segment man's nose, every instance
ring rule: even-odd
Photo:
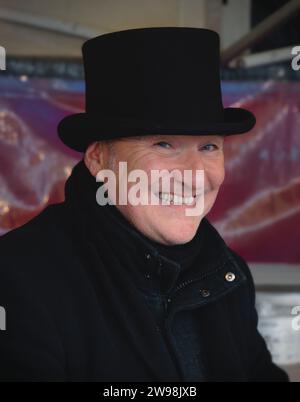
[[[183,181],[188,188],[192,189],[192,193],[198,193],[204,190],[201,186],[205,186],[206,179],[204,163],[202,159],[201,153],[196,151],[190,151],[185,153],[182,157],[180,161],[180,166],[178,166],[182,174]],[[203,176],[203,183],[200,181]]]
[[[202,159],[202,156],[200,152],[196,150],[190,150],[185,152],[182,156],[182,160],[181,161],[183,170],[190,170],[194,173],[198,170],[204,170],[204,163]]]

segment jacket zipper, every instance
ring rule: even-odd
[[[183,282],[176,286],[171,293],[172,294],[176,293],[177,291],[181,290],[189,284],[195,282],[202,280],[205,278],[218,272],[223,268],[226,263],[225,261],[224,263],[212,272],[208,273],[205,274],[195,279],[190,279]]]
[[[172,293],[176,293],[177,291],[181,290],[189,284],[202,279],[203,278],[199,278],[197,279],[193,279],[187,280],[183,282],[178,285],[173,289]]]

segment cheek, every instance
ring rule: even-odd
[[[206,173],[208,181],[209,181],[212,188],[214,189],[218,189],[222,184],[225,178],[225,171],[224,164],[220,164],[213,166],[208,169],[206,169]]]
[[[225,179],[225,170],[224,166],[223,166],[218,175],[216,179],[218,183],[219,186],[221,186]]]
[[[168,167],[168,163],[167,163],[161,158],[156,157],[158,156],[152,155],[148,155],[143,158],[142,165],[144,170],[149,174],[150,174],[151,170],[156,170],[167,169]]]
[[[148,153],[142,152],[144,153],[140,153],[129,159],[127,159],[127,167],[128,173],[133,170],[140,170],[144,171],[147,175],[150,180],[151,177],[151,170],[156,170],[167,169],[167,164],[163,162],[160,158],[157,158],[157,156]]]

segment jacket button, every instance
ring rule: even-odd
[[[146,259],[149,260],[151,259],[151,254],[147,253],[149,254],[146,254]]]
[[[210,291],[205,289],[204,289],[200,291],[202,296],[205,298],[209,297],[210,295]]]
[[[150,273],[146,273],[145,275],[146,279],[150,279],[151,277]]]
[[[226,272],[225,278],[227,282],[232,282],[234,281],[236,277],[234,273],[230,272],[228,272],[227,274]]]

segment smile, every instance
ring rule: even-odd
[[[192,196],[188,197],[183,197],[179,195],[168,193],[161,193],[160,191],[159,195],[159,199],[169,203],[173,205],[182,205],[182,204],[186,205],[190,205],[194,204],[195,200],[196,197]]]

